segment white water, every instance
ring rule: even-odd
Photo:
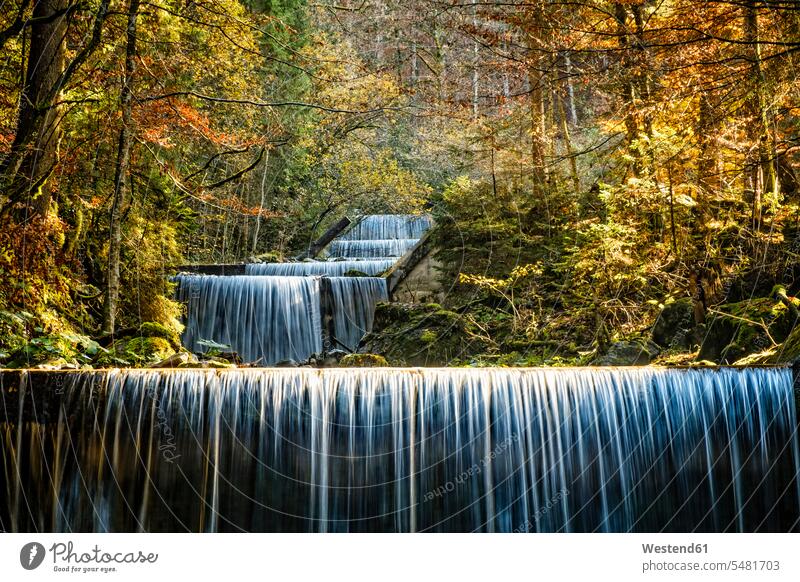
[[[388,301],[388,294],[386,280],[382,278],[368,277],[349,278],[345,277],[335,277],[330,279],[335,308],[334,313],[334,328],[337,341],[351,351],[355,351],[358,347],[360,341],[365,334],[372,329],[373,318],[376,304],[380,301]]]
[[[156,371],[134,370],[68,374],[66,384],[46,385],[54,375],[30,373],[47,399],[63,393],[64,412],[57,424],[6,423],[1,446],[6,479],[0,510],[0,526],[9,531],[488,531],[594,532],[797,531],[799,515],[797,425],[791,373],[788,369],[677,370],[630,368],[626,369],[284,369]],[[26,383],[16,392],[4,387],[4,398],[21,394],[22,402],[3,403],[12,410],[35,409]]]
[[[430,224],[430,217],[406,215],[376,215],[364,217],[352,228],[330,244],[326,252],[337,259],[288,263],[255,263],[245,265],[245,276],[210,276],[180,275],[175,279],[178,283],[178,299],[187,304],[186,327],[182,343],[193,352],[207,351],[200,341],[207,340],[228,346],[246,362],[272,365],[287,360],[302,362],[326,348],[342,348],[355,351],[365,333],[371,330],[376,302],[389,300],[385,280],[373,276],[385,272],[408,250],[413,247]],[[323,345],[323,337],[320,275],[331,278],[333,321],[330,346]],[[350,270],[357,270],[371,277],[341,277]]]
[[[382,257],[401,257],[418,243],[418,239],[381,239],[359,240],[337,240],[331,242],[325,251],[328,257],[334,257],[359,258],[368,259]]]
[[[431,226],[431,218],[426,215],[369,215],[364,217],[349,230],[337,239],[342,240],[391,239],[419,239]]]
[[[367,275],[374,276],[384,272],[395,263],[395,259],[376,259],[372,260],[342,260],[320,261],[309,261],[289,263],[253,263],[245,265],[245,275],[293,276],[303,276],[324,275],[332,277],[340,277],[349,271],[359,271]]]
[[[259,362],[263,365],[274,364],[283,360],[305,361],[312,354],[322,352],[322,338],[319,279],[314,277],[218,276],[179,275],[176,279],[178,283],[178,300],[187,303],[186,328],[183,335],[183,344],[193,352],[206,352],[206,348],[199,344],[199,340],[209,340],[229,346],[247,362]]]

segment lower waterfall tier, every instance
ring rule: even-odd
[[[0,374],[5,419],[2,445],[3,473],[0,527],[7,531],[486,531],[593,532],[796,531],[799,517],[797,420],[790,370],[784,369],[669,370],[643,369],[386,369],[135,370],[54,374],[31,372]],[[55,411],[38,423],[22,417],[38,411]]]

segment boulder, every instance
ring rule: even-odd
[[[723,364],[731,364],[753,354],[761,353],[774,347],[773,342],[780,343],[787,339],[795,324],[795,319],[787,305],[778,300],[767,297],[759,297],[751,300],[722,305],[715,309],[708,319],[705,327],[700,330],[703,334],[703,340],[697,359],[714,361]]]
[[[408,366],[445,366],[460,362],[474,354],[483,352],[487,347],[478,337],[477,330],[472,330],[472,324],[461,314],[447,309],[436,303],[417,305],[394,303],[379,303],[377,307],[372,331],[365,336],[361,344],[363,352],[382,355],[391,365]]]
[[[593,362],[593,365],[600,366],[628,366],[647,365],[659,353],[659,349],[657,345],[651,341],[633,340],[627,341],[617,341],[612,343],[605,354],[596,358]]]
[[[197,359],[193,354],[184,351],[172,355],[164,359],[149,366],[152,368],[177,368],[191,363],[193,364],[197,363]]]
[[[685,350],[692,349],[694,324],[693,309],[693,303],[691,298],[682,298],[664,306],[651,332],[652,342],[663,348],[676,348]]]

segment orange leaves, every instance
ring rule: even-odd
[[[0,301],[5,306],[15,308],[23,308],[29,311],[39,312],[49,305],[62,306],[68,299],[68,287],[56,258],[62,256],[61,249],[65,232],[65,224],[53,215],[40,216],[35,215],[21,225],[7,217],[4,226],[0,231]]]
[[[175,146],[176,138],[183,136],[190,136],[194,138],[200,136],[212,144],[229,147],[241,147],[255,143],[252,139],[248,139],[243,136],[218,131],[213,128],[213,123],[205,113],[188,103],[177,99],[165,99],[147,103],[135,109],[134,113],[140,136],[146,141],[164,148],[170,148]]]

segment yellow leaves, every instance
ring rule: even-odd
[[[541,275],[542,271],[541,263],[537,263],[521,265],[514,268],[507,277],[500,279],[465,273],[459,273],[459,283],[473,285],[480,288],[489,289],[500,292],[511,290],[524,280],[532,278],[536,276]]]
[[[354,196],[369,196],[383,201],[399,210],[408,210],[420,208],[430,193],[430,187],[422,182],[410,171],[400,166],[397,160],[393,158],[391,152],[383,150],[373,154],[365,148],[351,148],[346,152],[347,158],[339,160],[338,169],[339,179],[336,185],[340,190]]]
[[[329,39],[327,35],[319,33],[300,52],[303,59],[307,61],[317,77],[312,95],[315,102],[329,107],[353,111],[361,111],[398,106],[401,96],[401,90],[391,75],[370,70],[366,67],[350,43],[345,39]],[[327,115],[320,121],[324,124],[338,121],[337,116]]]

